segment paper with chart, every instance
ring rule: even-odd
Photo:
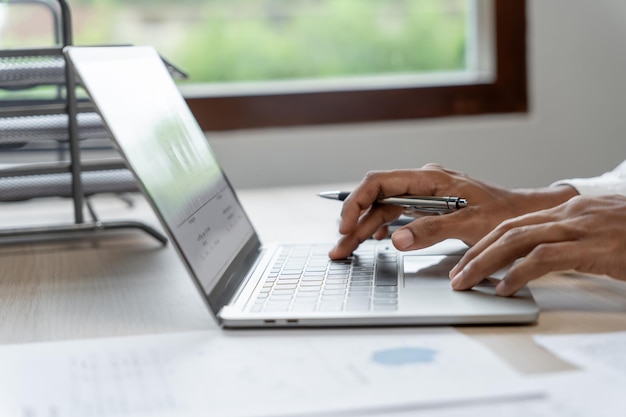
[[[623,417],[623,388],[626,375],[626,360],[623,353],[626,348],[626,332],[611,332],[606,333],[533,336],[536,342],[554,354],[579,367],[580,369],[542,374],[524,377],[525,381],[542,392],[544,396],[500,401],[496,400],[434,409],[415,409],[394,413],[392,417],[465,417],[469,416],[496,417]],[[383,412],[379,414],[371,414],[370,417],[389,417]]]
[[[25,415],[33,417],[152,416],[186,415],[257,416],[303,415],[317,412],[382,409],[461,403],[468,400],[538,396],[537,390],[528,388],[507,365],[479,344],[451,329],[422,329],[338,330],[227,332],[213,331],[4,346],[0,348],[0,415]]]

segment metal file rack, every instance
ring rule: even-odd
[[[122,159],[114,149],[102,121],[87,97],[79,96],[74,78],[62,52],[63,47],[72,44],[71,13],[66,0],[4,0],[6,5],[29,4],[44,5],[53,17],[55,46],[50,47],[0,50],[0,93],[7,97],[0,96],[0,153],[15,155],[43,154],[49,156],[50,160],[0,166],[0,203],[45,197],[67,197],[73,201],[74,223],[67,224],[0,229],[0,243],[36,238],[42,235],[63,236],[129,228],[143,230],[163,243],[168,241],[162,234],[144,223],[135,221],[100,221],[89,201],[89,196],[101,193],[115,193],[121,195],[139,190],[135,181]],[[84,159],[83,154],[104,152],[111,156],[106,158]],[[183,73],[168,64],[172,76],[184,77]],[[28,93],[45,88],[44,97]],[[90,220],[85,220],[85,207],[90,215]]]

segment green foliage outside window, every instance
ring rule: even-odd
[[[240,0],[220,6],[221,13],[207,18],[205,22],[192,30],[188,39],[188,49],[181,51],[181,62],[188,63],[191,74],[207,80],[221,81],[301,78],[459,69],[464,67],[464,39],[465,23],[463,14],[458,12],[446,13],[442,1],[384,1],[362,0],[329,0],[310,3],[309,12],[290,16],[277,11],[272,17],[264,19],[229,19],[222,16],[237,15],[237,3],[251,3]]]
[[[394,74],[463,69],[465,65],[465,39],[467,19],[467,0],[181,0],[177,1],[155,0],[70,0],[74,21],[75,44],[95,44],[128,43],[153,45],[169,60],[190,74],[190,83],[272,80],[382,74]],[[0,30],[1,43],[20,42]]]

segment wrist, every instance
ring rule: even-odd
[[[515,208],[517,216],[532,212],[551,208],[559,205],[578,195],[576,189],[568,185],[559,185],[555,186],[532,189],[520,189],[512,191],[516,194],[515,202],[516,200]]]

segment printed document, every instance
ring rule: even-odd
[[[335,415],[436,406],[488,400],[535,397],[541,395],[536,389],[528,387],[511,368],[482,345],[450,328],[354,329],[263,331],[207,331],[0,346],[0,415],[19,415],[37,417],[176,416],[261,416],[306,415],[329,412]]]

